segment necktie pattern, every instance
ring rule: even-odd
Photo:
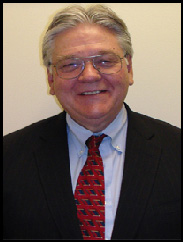
[[[77,186],[75,192],[75,199],[77,207],[77,215],[80,222],[80,227],[84,240],[105,240],[105,200],[104,177],[104,171],[102,159],[100,155],[99,146],[103,139],[106,135],[104,134],[100,136],[92,136],[85,142],[88,147],[88,156],[84,166],[79,175],[77,182]]]

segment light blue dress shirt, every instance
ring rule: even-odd
[[[124,104],[123,107],[115,119],[106,129],[99,133],[93,133],[90,131],[79,125],[71,118],[69,114],[66,115],[67,127],[68,139],[70,162],[70,169],[72,185],[73,193],[74,193],[77,183],[77,179],[81,170],[83,167],[87,158],[88,149],[84,142],[92,135],[99,135],[103,133],[109,136],[104,138],[100,146],[100,153],[103,160],[104,168],[105,190],[105,239],[110,241],[112,233],[116,214],[117,205],[118,204],[123,176],[123,171],[125,151],[127,127],[128,123],[127,112]]]

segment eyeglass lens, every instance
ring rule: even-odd
[[[106,55],[101,55],[93,57],[89,57],[87,58],[93,60],[93,64],[94,68],[98,70],[100,73],[107,74],[113,74],[118,72],[122,68],[122,64],[121,59],[120,57],[114,54],[104,54]],[[65,59],[58,62],[56,66],[57,74],[62,78],[67,79],[74,78],[80,75],[83,70],[85,66],[85,62],[84,59],[88,59],[86,58],[67,58],[69,59]]]

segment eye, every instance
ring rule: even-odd
[[[99,67],[100,69],[100,67],[107,68],[113,67],[115,65],[119,62],[118,58],[114,55],[103,55],[105,56],[101,56],[96,59],[95,60],[95,65]]]
[[[68,59],[66,60],[60,61],[57,66],[57,70],[61,72],[65,72],[64,73],[73,71],[79,67],[81,66],[81,62],[77,60],[73,59]]]

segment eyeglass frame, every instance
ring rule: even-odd
[[[59,75],[57,70],[57,66],[60,61],[61,61],[63,60],[59,60],[55,65],[50,63],[49,66],[53,66],[56,70],[57,75],[61,78],[67,80],[76,78],[84,71],[85,67],[85,62],[87,62],[91,60],[86,61],[82,59],[92,59],[92,64],[94,68],[95,69],[100,73],[106,75],[110,75],[118,73],[122,68],[122,61],[125,57],[126,59],[127,54],[126,54],[122,57],[121,57],[118,55],[114,53],[106,53],[109,54],[114,55],[118,57],[119,57],[121,63],[121,67],[120,67],[119,71],[118,71],[114,73],[103,73],[98,69],[96,67],[94,63],[94,58],[96,57],[100,57],[104,55],[106,54],[104,54],[98,55],[86,57],[71,57],[67,59],[73,59],[77,60],[77,59],[82,61],[82,66],[81,71],[77,76],[70,78],[64,78]]]

